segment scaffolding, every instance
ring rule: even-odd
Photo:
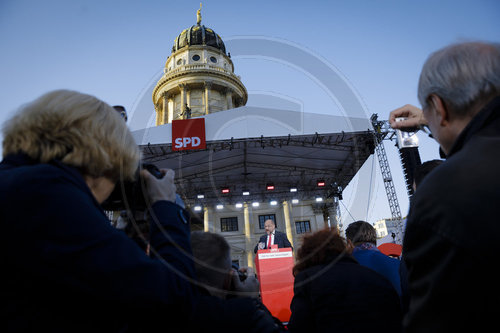
[[[385,149],[383,141],[390,133],[389,139],[392,139],[394,132],[390,127],[387,121],[381,121],[377,120],[377,114],[373,114],[371,117],[371,121],[373,126],[374,132],[375,149],[380,166],[385,189],[387,195],[392,218],[393,220],[397,220],[396,235],[395,240],[397,244],[402,244],[403,227],[402,224],[402,216],[400,206],[397,197],[396,192]]]

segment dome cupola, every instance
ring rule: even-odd
[[[187,46],[200,45],[213,47],[219,49],[222,53],[226,54],[226,51],[224,43],[220,36],[212,29],[204,26],[204,25],[197,24],[192,26],[189,28],[182,31],[177,37],[172,48],[172,53],[173,53]]]
[[[234,74],[234,65],[221,37],[213,30],[201,24],[201,3],[200,8],[197,12],[197,24],[183,30],[175,39],[172,51],[165,64],[164,73],[153,90],[153,101],[156,113],[156,125],[170,123],[174,120],[201,116],[246,105],[248,96],[247,91],[239,76]]]

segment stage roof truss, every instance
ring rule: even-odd
[[[371,131],[364,132],[318,133],[307,135],[291,135],[278,137],[262,136],[257,138],[216,140],[207,142],[207,150],[172,151],[171,144],[140,145],[143,156],[143,162],[152,163],[161,168],[170,168],[175,170],[178,190],[188,205],[224,203],[271,199],[280,201],[294,198],[305,199],[317,196],[328,197],[332,192],[332,185],[346,187],[351,179],[374,150],[374,137]],[[318,179],[324,180],[328,186],[319,188],[316,183]],[[274,183],[275,191],[266,191],[266,183]],[[230,188],[230,194],[222,195],[219,190],[224,187]],[[296,187],[300,190],[296,193],[290,193],[290,187]],[[242,196],[243,189],[251,191],[249,196]],[[200,193],[204,193],[204,199],[199,200],[195,197]]]

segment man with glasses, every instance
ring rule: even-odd
[[[485,331],[497,325],[498,301],[500,297],[500,285],[491,270],[497,259],[496,243],[500,228],[499,208],[500,195],[500,43],[469,42],[452,45],[431,54],[424,65],[419,80],[418,95],[422,110],[414,106],[406,105],[391,112],[389,120],[393,128],[402,129],[428,128],[447,159],[441,166],[428,175],[420,185],[412,199],[403,246],[403,258],[408,268],[410,295],[409,309],[404,319],[403,325],[406,332],[428,332],[463,331],[473,327],[475,331]],[[398,117],[407,117],[404,121],[395,122]]]

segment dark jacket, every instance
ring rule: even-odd
[[[309,268],[296,275],[294,285],[294,295],[291,305],[292,313],[289,324],[289,331],[296,332],[400,332],[401,326],[401,310],[399,297],[392,285],[385,277],[366,267],[359,264],[350,256],[346,255],[335,258],[327,265],[320,265]]]
[[[194,310],[192,319],[186,325],[188,332],[209,332],[213,331],[218,332],[230,332],[235,330],[239,332],[258,333],[273,333],[284,332],[285,330],[282,324],[278,319],[273,317],[269,311],[259,300],[251,298],[230,298],[226,300],[220,299],[214,296],[210,296],[208,292],[204,288],[200,288],[200,297]]]
[[[420,185],[413,198],[409,213],[403,248],[403,256],[407,266],[410,292],[409,310],[404,320],[404,325],[407,332],[429,332],[462,331],[472,328],[476,331],[487,331],[489,327],[497,327],[498,301],[500,297],[500,285],[497,277],[493,270],[498,260],[497,250],[500,227],[500,97],[498,97],[476,115],[458,137],[444,163],[429,174]]]
[[[172,202],[160,201],[153,204],[152,211],[161,227],[153,222],[151,226],[151,247],[157,255],[157,259],[152,259],[121,231],[113,228],[78,171],[57,161],[46,164],[38,164],[23,155],[6,156],[0,165],[0,219],[2,228],[1,257],[5,274],[1,289],[3,302],[6,307],[4,327],[10,332],[122,332],[139,327],[150,332],[164,329],[166,321],[173,324],[186,320],[193,310],[193,292],[189,280],[195,276],[191,255],[189,226],[181,220],[183,210]]]
[[[278,245],[278,248],[292,248],[292,246],[287,237],[285,233],[275,230],[274,233],[275,233],[274,238],[274,244]],[[265,249],[267,249],[268,248],[267,243],[267,233],[260,237],[259,242],[261,242],[265,243]],[[254,249],[254,253],[256,253],[258,249],[258,244],[257,244]]]

